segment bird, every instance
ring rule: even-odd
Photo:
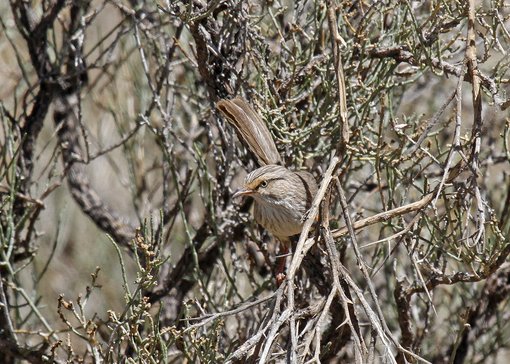
[[[246,176],[243,187],[236,192],[232,197],[249,196],[255,199],[254,212],[254,217],[256,221],[279,240],[286,241],[290,237],[301,233],[305,214],[311,206],[314,197],[317,192],[317,185],[312,174],[305,171],[294,172],[280,165],[265,165],[254,170]]]
[[[300,234],[304,223],[306,213],[310,208],[318,189],[316,181],[313,175],[306,171],[294,171],[282,165],[282,160],[269,130],[259,115],[246,100],[240,97],[228,100],[224,98],[217,103],[217,108],[236,129],[239,137],[252,153],[259,167],[247,174],[242,187],[234,193],[233,198],[243,197],[252,197],[254,201],[254,208],[253,213],[255,221],[282,243],[283,256],[288,252],[292,237]],[[283,270],[285,261],[281,259],[276,272]],[[281,271],[277,275],[277,280],[281,279]]]

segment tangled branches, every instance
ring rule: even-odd
[[[508,231],[510,226],[508,85],[509,81],[510,7],[501,1],[248,1],[78,1],[44,0],[32,5],[25,1],[12,0],[1,6],[0,20],[4,86],[0,94],[0,260],[0,361],[61,362],[68,361],[309,362],[478,362],[500,356],[508,341]],[[286,165],[310,170],[322,185],[303,231],[287,261],[287,279],[277,288],[271,271],[278,254],[270,237],[252,222],[249,200],[241,203],[230,198],[245,173],[255,164],[215,109],[217,100],[238,95],[248,98],[267,123]],[[92,281],[81,278],[92,270]]]

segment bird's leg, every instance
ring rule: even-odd
[[[289,248],[291,243],[290,239],[286,237],[287,238],[277,238],[280,242],[280,250],[276,260],[276,269],[275,271],[276,283],[278,287],[284,280],[286,276],[285,271],[286,261],[289,254]]]

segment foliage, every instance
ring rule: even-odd
[[[0,92],[0,362],[247,362],[397,362],[470,363],[504,360],[510,331],[507,325],[510,267],[507,261],[510,250],[509,129],[510,6],[501,1],[406,1],[260,0],[168,1],[42,0],[37,2],[12,0],[0,5],[0,38],[3,88]],[[266,121],[287,166],[311,171],[323,187],[287,262],[287,279],[278,287],[273,275],[278,245],[252,221],[249,201],[232,201],[232,193],[255,163],[214,107],[218,100],[239,95],[249,100]]]

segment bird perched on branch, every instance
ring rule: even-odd
[[[246,100],[238,97],[231,100],[222,100],[217,103],[217,108],[236,129],[240,139],[254,155],[260,167],[249,173],[245,178],[243,187],[235,193],[233,197],[248,196],[254,199],[254,219],[282,243],[284,252],[288,251],[291,236],[300,234],[304,221],[303,217],[310,207],[318,188],[314,176],[308,172],[302,171],[293,171],[281,165],[282,161],[271,134],[262,119]],[[284,260],[279,262],[283,271]]]

